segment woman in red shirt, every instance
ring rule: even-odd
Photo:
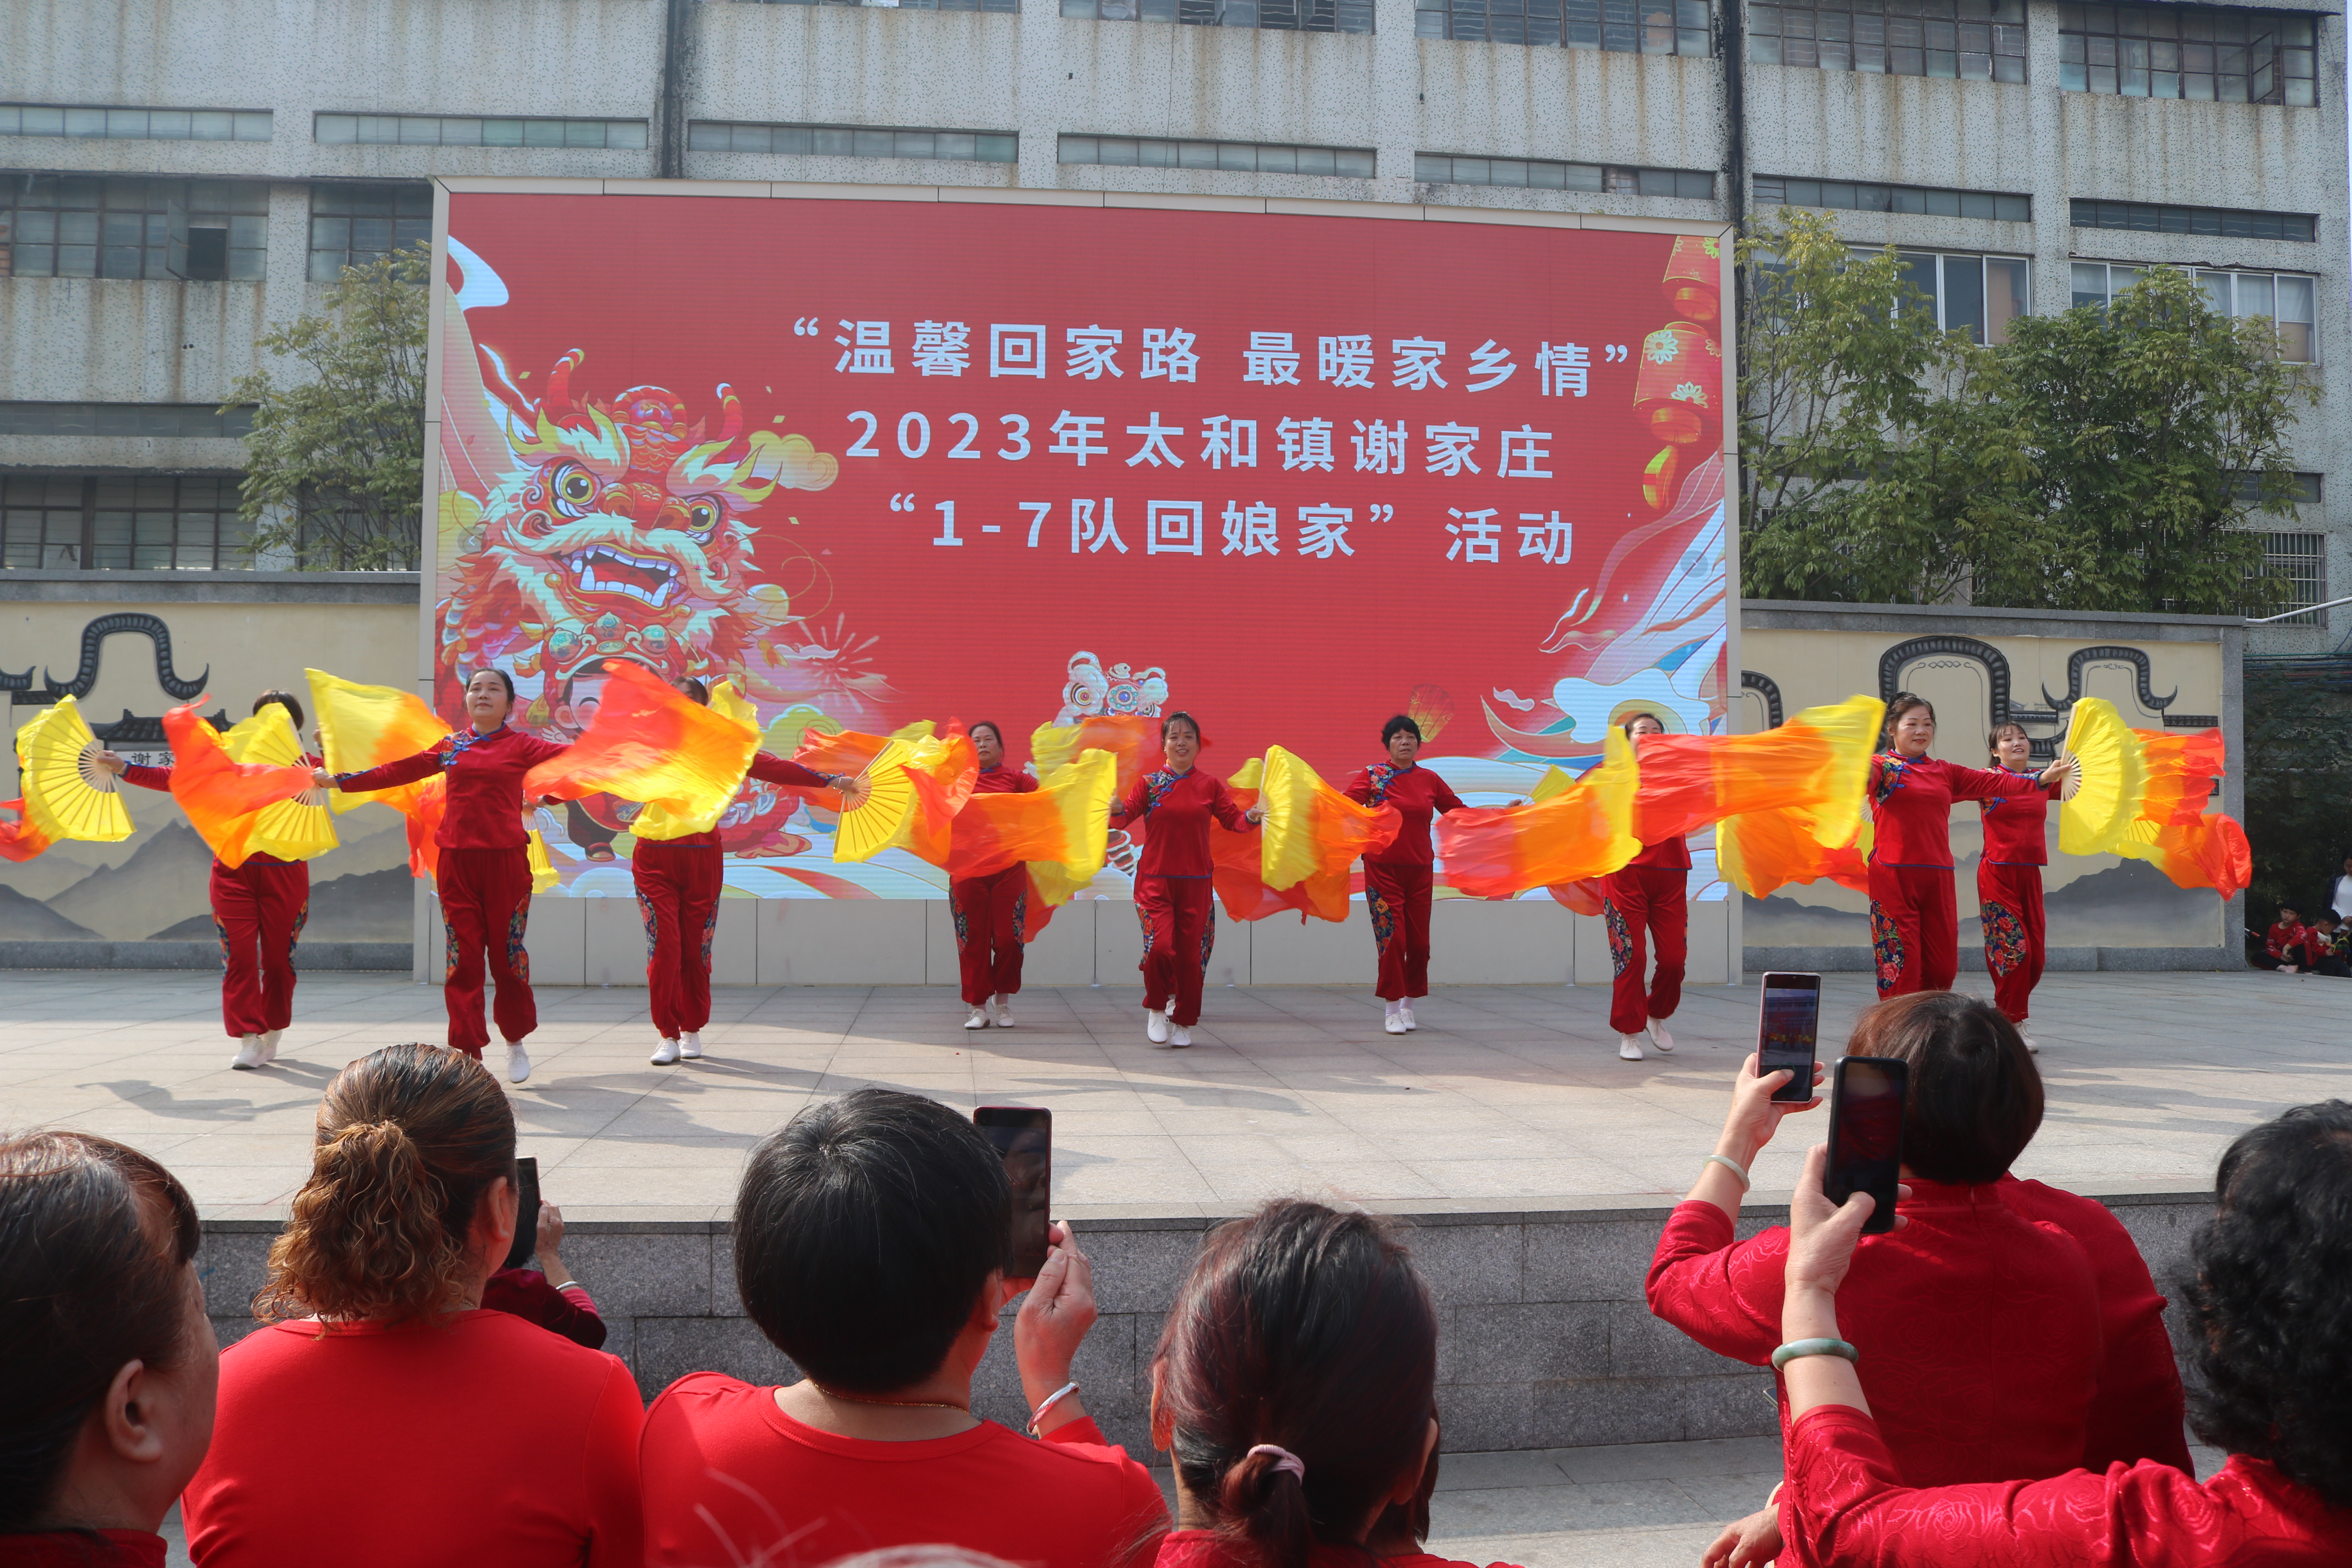
[[[222,1005],[225,1030],[241,1044],[230,1065],[235,1069],[253,1070],[275,1059],[281,1034],[291,1023],[291,998],[297,981],[293,952],[308,914],[308,864],[253,852],[236,868],[214,860],[207,891],[224,956]],[[110,750],[101,750],[95,761],[135,786],[169,793],[173,769],[130,763]],[[298,736],[306,721],[299,700],[288,692],[270,690],[254,700],[252,714],[274,703],[287,709]]]
[[[703,1057],[699,1031],[709,1019],[711,945],[724,882],[724,848],[715,829],[668,839],[636,838],[631,866],[635,891],[648,940],[647,977],[650,1016],[658,1043],[649,1059],[655,1066]],[[855,782],[761,752],[752,757],[747,775],[778,786],[803,789],[845,788]],[[709,687],[699,679],[683,677],[672,685],[700,705],[709,705]]]
[[[1610,1025],[1620,1036],[1620,1058],[1628,1060],[1643,1060],[1643,1035],[1663,1054],[1672,1054],[1675,1046],[1664,1023],[1678,1007],[1687,953],[1686,876],[1693,863],[1684,836],[1678,835],[1643,847],[1627,865],[1601,879],[1602,908],[1614,969]],[[1622,727],[1637,750],[1642,737],[1665,733],[1664,723],[1653,713],[1631,714]],[[1655,977],[1648,976],[1645,938],[1655,942]]]
[[[2047,816],[2053,788],[2039,785],[2039,774],[2027,767],[2031,742],[2022,727],[2012,722],[1997,725],[1987,740],[1996,771],[2011,777],[2034,779],[2038,787],[2023,794],[1980,798],[1983,840],[1977,878],[1987,971],[1993,976],[1996,1005],[2021,1032],[2027,1021],[2031,994],[2044,969],[2046,935],[2041,869],[2047,862]],[[2029,1053],[2038,1053],[2038,1046],[2029,1036],[2024,1041]]]
[[[355,793],[383,789],[446,773],[446,809],[435,835],[439,853],[435,879],[447,935],[448,959],[444,983],[450,1047],[478,1059],[489,1039],[484,1014],[485,963],[496,984],[495,1018],[508,1051],[508,1077],[518,1083],[527,1080],[531,1066],[523,1042],[537,1026],[525,941],[531,893],[522,784],[528,771],[568,749],[507,727],[515,699],[512,679],[503,670],[487,667],[473,673],[465,690],[470,727],[446,738],[432,750],[363,772],[333,775],[318,769],[313,774],[320,785]]]
[[[962,997],[968,1007],[966,1029],[1014,1026],[1012,999],[1021,986],[1029,874],[1026,864],[1016,863],[989,875],[951,880],[949,902],[957,939]],[[1032,793],[1039,786],[1035,777],[1007,767],[1001,727],[985,720],[969,727],[979,766],[973,794]]]
[[[1927,756],[1937,729],[1934,709],[1926,700],[1907,692],[1896,694],[1887,708],[1885,724],[1890,748],[1872,760],[1868,787],[1875,837],[1868,866],[1873,942],[1879,996],[1949,989],[1958,967],[1958,919],[1948,819],[1954,801],[2026,795],[2061,783],[2073,773],[2073,760],[2064,756],[2032,777],[1964,767]]]
[[[1243,810],[1218,779],[1193,768],[1202,745],[1197,720],[1179,710],[1165,717],[1160,729],[1165,766],[1143,776],[1110,814],[1111,826],[1129,828],[1149,821],[1135,879],[1135,902],[1142,928],[1147,1037],[1153,1042],[1190,1047],[1189,1026],[1198,1021],[1206,965],[1214,944],[1215,923],[1209,835],[1212,820],[1235,833],[1264,820],[1261,805]]]
[[[1377,809],[1385,805],[1396,807],[1403,820],[1393,840],[1363,859],[1368,905],[1378,955],[1376,994],[1386,1003],[1385,1032],[1401,1035],[1417,1028],[1412,1002],[1428,994],[1433,849],[1430,826],[1435,816],[1465,806],[1440,774],[1416,765],[1423,734],[1415,720],[1400,713],[1385,722],[1381,734],[1390,760],[1358,772],[1343,792],[1357,804]]]
[[[194,1260],[201,1229],[185,1188],[151,1157],[108,1139],[71,1131],[39,1131],[0,1140],[0,1561],[16,1568],[164,1568],[167,1543],[158,1532],[176,1497],[203,1460],[214,1427],[219,1354]]]
[[[1864,1389],[1870,1358],[1849,1363],[1841,1332],[1860,1226],[1873,1205],[1864,1194],[1833,1209],[1822,1190],[1825,1150],[1813,1148],[1794,1195],[1780,1328],[1791,1421],[1780,1500],[1781,1530],[1807,1563],[1828,1568],[2057,1568],[2093,1563],[2110,1568],[2315,1568],[2352,1562],[2351,1314],[2344,1310],[2342,1282],[2352,1276],[2352,1104],[2336,1100],[2297,1108],[2242,1135],[2223,1156],[2217,1176],[2218,1210],[2190,1246],[2190,1350],[2201,1373],[2193,1422],[2200,1436],[2231,1456],[2208,1480],[2155,1460],[1979,1485],[1928,1487],[1891,1454]]]
[[[312,1169],[270,1254],[268,1278],[255,1304],[265,1323],[222,1356],[218,1419],[210,1453],[182,1499],[190,1554],[199,1568],[273,1568],[327,1558],[344,1568],[405,1568],[423,1563],[496,1563],[504,1568],[639,1568],[642,1548],[636,1451],[644,1408],[626,1364],[481,1303],[487,1282],[509,1252],[517,1222],[514,1119],[506,1094],[478,1059],[454,1050],[412,1043],[386,1047],[350,1064],[328,1086],[317,1119]]]

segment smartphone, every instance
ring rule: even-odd
[[[515,1237],[502,1268],[522,1268],[535,1254],[538,1208],[541,1202],[538,1167],[535,1157],[520,1157],[516,1160],[518,1202]]]
[[[1907,1063],[1900,1059],[1844,1057],[1832,1068],[1825,1192],[1832,1203],[1841,1205],[1855,1191],[1874,1195],[1874,1208],[1863,1228],[1864,1234],[1882,1234],[1893,1229],[1901,1156],[1901,1142],[1907,1088]]]
[[[1003,1160],[1011,1188],[1009,1223],[1004,1273],[1009,1280],[1034,1280],[1044,1267],[1049,1246],[1048,1233],[1052,1115],[1048,1109],[984,1105],[974,1110],[974,1123]]]
[[[1775,972],[1762,975],[1758,1037],[1758,1077],[1785,1069],[1793,1072],[1790,1080],[1770,1096],[1775,1102],[1806,1103],[1814,1098],[1813,1074],[1816,1062],[1821,977],[1818,973]]]

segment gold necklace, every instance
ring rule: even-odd
[[[845,1402],[877,1406],[905,1408],[934,1408],[956,1410],[970,1415],[969,1406],[946,1402],[877,1399],[847,1394],[817,1384],[812,1378],[810,1383],[829,1398]]]

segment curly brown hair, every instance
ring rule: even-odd
[[[294,1199],[290,1220],[270,1249],[268,1281],[254,1300],[256,1316],[265,1320],[316,1314],[322,1319],[400,1321],[432,1317],[462,1309],[469,1232],[482,1195],[494,1181],[515,1177],[516,1131],[507,1097],[480,1061],[446,1047],[405,1043],[388,1047],[347,1065],[328,1088],[317,1116],[312,1173]]]

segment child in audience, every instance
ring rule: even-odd
[[[688,1374],[658,1396],[648,1412],[642,1453],[648,1563],[824,1563],[851,1551],[943,1542],[1041,1568],[1097,1568],[1147,1560],[1167,1509],[1148,1471],[1107,1441],[1087,1413],[1070,1365],[1096,1315],[1088,1261],[1063,1225],[1034,1283],[1004,1279],[1011,1191],[1000,1157],[968,1119],[922,1096],[867,1088],[805,1109],[751,1152],[740,1190],[734,1226],[735,1277],[748,1316],[803,1375],[786,1386],[760,1386],[713,1372]],[[971,1382],[1010,1297],[1028,1285],[1014,1327],[1014,1350],[1037,1443],[971,1413]]]
[[[2352,977],[2352,929],[2331,912],[2320,915],[2305,937],[2305,954],[2309,968],[2315,973],[2334,977]]]
[[[2305,946],[2310,933],[2300,921],[2299,912],[2293,907],[2280,906],[2279,918],[2266,934],[2263,952],[2249,956],[2253,966],[2271,971],[2293,973],[2306,964]]]
[[[195,1209],[183,1185],[152,1158],[106,1138],[47,1131],[0,1139],[0,1563],[34,1568],[163,1568],[167,1549],[159,1531],[177,1495],[202,1461],[214,1425],[219,1354],[194,1259],[201,1238]]]
[[[211,1452],[182,1500],[190,1552],[199,1568],[275,1568],[322,1561],[352,1568],[479,1563],[507,1568],[638,1568],[642,1555],[635,1455],[643,1406],[627,1366],[482,1303],[488,1280],[509,1252],[516,1222],[515,1128],[506,1094],[478,1058],[446,1047],[402,1044],[348,1065],[329,1086],[318,1114],[312,1171],[270,1253],[268,1279],[255,1305],[266,1323],[222,1356],[218,1422]]]

